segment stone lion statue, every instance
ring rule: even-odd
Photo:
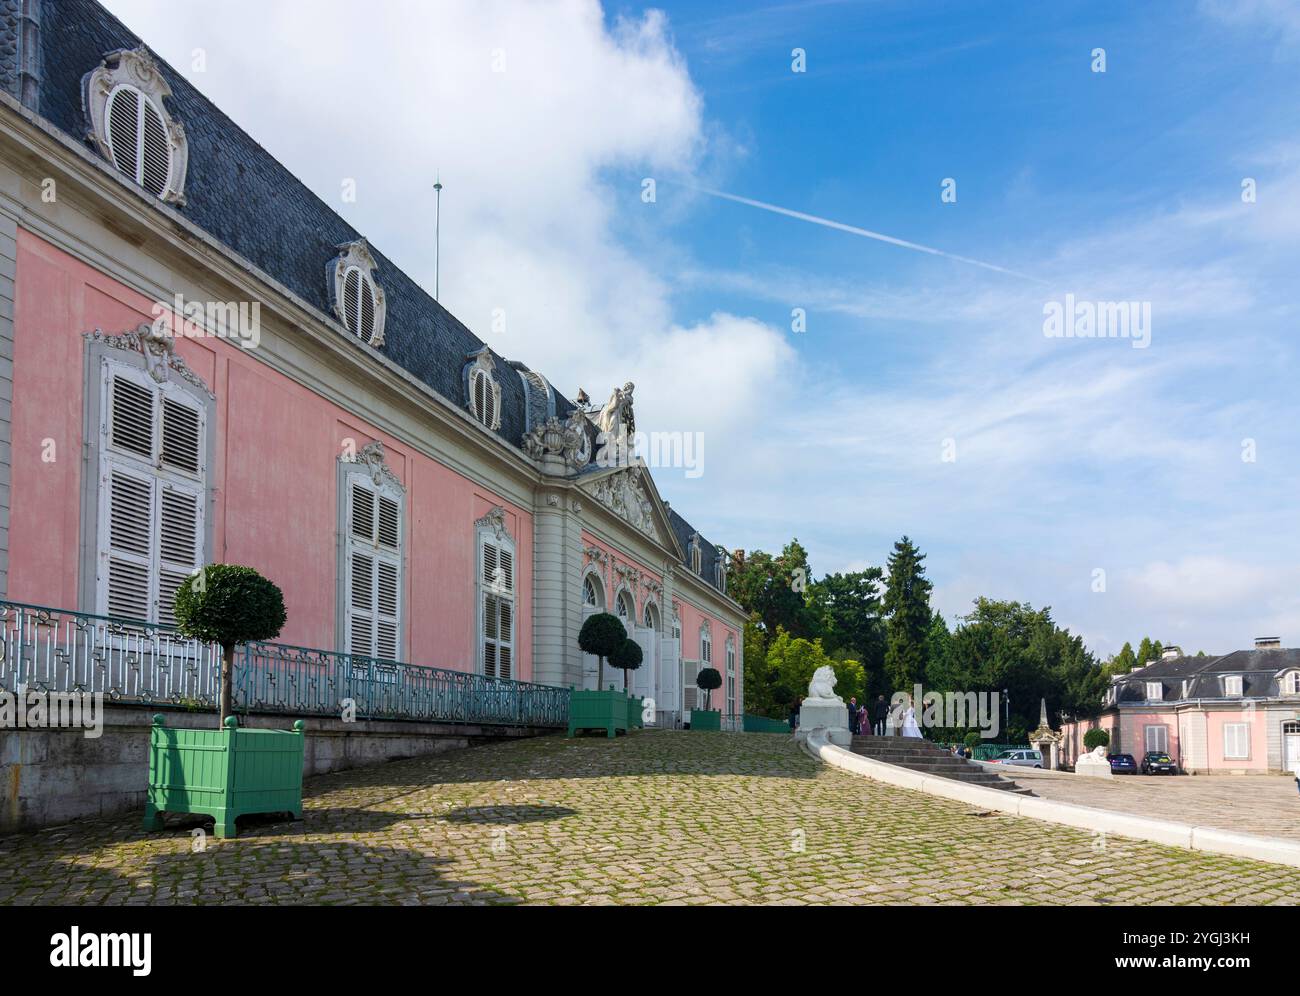
[[[834,689],[837,680],[833,669],[829,666],[822,666],[816,670],[810,683],[808,691],[808,699],[837,699]]]

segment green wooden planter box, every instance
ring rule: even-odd
[[[215,821],[215,835],[220,838],[237,836],[235,820],[242,815],[285,812],[300,819],[302,808],[302,778],[305,722],[297,720],[292,731],[239,729],[237,717],[228,717],[222,729],[167,729],[163,715],[154,715],[150,736],[148,784],[144,821],[145,830],[161,830],[163,812],[211,815]]]
[[[711,710],[691,709],[690,730],[707,731],[720,731],[721,725],[720,721],[721,713],[717,710]]]
[[[568,736],[572,737],[580,729],[604,729],[609,738],[615,738],[618,731],[627,732],[629,728],[629,717],[630,713],[628,696],[624,692],[614,689],[604,690],[579,690],[573,689],[570,696]]]
[[[636,729],[640,729],[644,727],[643,717],[644,699],[640,697],[633,697],[629,696],[627,704],[627,722],[629,730]]]
[[[790,728],[788,722],[754,715],[744,714],[742,721],[743,732],[768,733],[790,733]]]

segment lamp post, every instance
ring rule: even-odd
[[[1005,687],[1002,691],[1002,695],[1004,700],[1004,732],[1009,733],[1009,692]]]

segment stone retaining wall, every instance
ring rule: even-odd
[[[181,728],[216,727],[215,714],[129,706],[105,706],[103,736],[89,740],[81,729],[0,730],[0,833],[35,829],[65,823],[78,818],[115,814],[135,809],[143,811],[151,717],[161,711],[168,726]],[[312,775],[467,747],[473,744],[556,732],[542,728],[379,721],[344,722],[330,717],[308,717],[303,774]],[[240,716],[241,724],[253,728],[291,728],[294,716]]]

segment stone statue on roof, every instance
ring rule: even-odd
[[[625,432],[628,438],[635,433],[635,423],[633,411],[633,397],[634,383],[628,382],[621,388],[615,388],[609,400],[599,413],[596,420],[597,428],[610,439],[617,438]]]

